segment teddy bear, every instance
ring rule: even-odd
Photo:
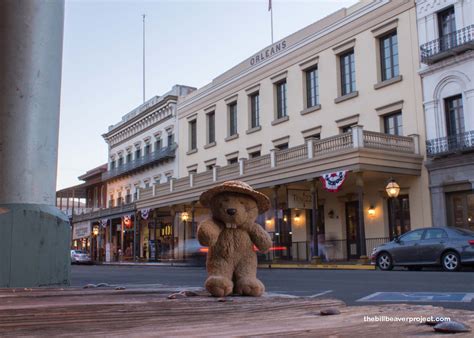
[[[241,181],[227,181],[202,193],[200,200],[201,205],[210,208],[212,217],[203,221],[199,224],[197,233],[200,244],[208,247],[206,265],[208,276],[204,286],[212,296],[221,297],[233,294],[258,297],[262,295],[265,290],[263,283],[256,277],[257,263],[257,257],[254,247],[263,252],[268,251],[272,245],[272,241],[268,233],[255,221],[258,215],[268,210],[270,206],[270,201],[267,196],[253,189],[247,184]]]

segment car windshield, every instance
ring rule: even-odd
[[[452,230],[459,234],[463,236],[474,236],[474,231],[472,231],[467,229],[456,228],[452,229]]]
[[[84,251],[78,250],[75,250],[74,253],[77,254],[88,254]]]

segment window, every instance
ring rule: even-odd
[[[342,134],[346,133],[350,133],[352,130],[352,126],[350,125],[346,125],[348,126],[344,126],[340,128],[340,133]]]
[[[168,147],[172,145],[174,142],[174,134],[170,133],[169,133],[167,138],[168,144],[167,142]]]
[[[145,148],[144,149],[144,153],[146,156],[150,154],[151,150],[151,146],[150,144],[146,144]]]
[[[402,113],[400,112],[396,112],[398,113],[391,114],[384,117],[384,131],[386,134],[397,135],[403,135]]]
[[[232,136],[237,134],[237,103],[235,102],[228,105],[229,113],[229,136]]]
[[[280,144],[274,147],[277,149],[280,150],[284,150],[289,148],[289,144],[287,143],[284,143]]]
[[[188,171],[188,175],[196,174],[197,173],[197,169],[193,169]]]
[[[260,126],[259,119],[259,93],[256,93],[250,96],[250,114],[251,112],[250,121],[251,123],[250,128],[255,128]]]
[[[228,164],[231,165],[229,164],[234,164],[238,162],[238,159],[239,158],[236,157],[228,159]]]
[[[197,147],[197,121],[195,120],[189,122],[189,146],[189,150],[195,150]]]
[[[425,240],[436,239],[441,239],[446,238],[448,237],[446,232],[444,230],[440,229],[427,229],[426,231],[423,239]]]
[[[286,95],[287,89],[287,84],[286,80],[283,81],[276,84],[277,108],[277,119],[283,118],[283,117],[287,116],[287,99]]]
[[[116,165],[115,159],[114,161],[113,159],[110,163],[110,170],[114,170]]]
[[[439,45],[441,51],[450,49],[456,46],[456,33],[455,35],[456,28],[454,8],[452,6],[438,13],[438,26],[440,42],[440,47]]]
[[[146,189],[150,187],[150,181],[148,180],[149,181],[145,181],[145,187]]]
[[[352,50],[340,56],[340,62],[341,84],[341,95],[343,96],[351,93],[356,90],[355,81],[355,70],[354,51]]]
[[[132,158],[132,153],[127,153],[126,157],[126,161],[127,163],[131,162]]]
[[[249,158],[253,158],[260,157],[261,155],[261,151],[255,151],[250,153],[249,154]]]
[[[453,136],[464,132],[464,123],[463,104],[461,95],[455,95],[457,96],[450,97],[445,99],[446,124],[447,130],[447,136]]]
[[[155,151],[160,150],[162,147],[162,142],[161,138],[157,138],[155,142]]]
[[[397,33],[396,31],[380,38],[380,50],[381,68],[382,82],[398,76],[399,74],[398,49]]]
[[[136,148],[135,155],[135,159],[139,159],[141,156],[141,150],[139,147],[137,150]]]
[[[388,199],[389,230],[390,239],[403,234],[411,229],[410,215],[409,196],[407,195],[401,195],[396,198],[392,198]]]
[[[114,206],[114,199],[113,197],[115,196],[111,195],[110,194],[110,198],[108,204],[109,204],[109,208],[115,207]]]
[[[313,139],[320,140],[320,133],[314,133],[316,134],[309,135],[305,137],[304,136],[305,141],[309,139]]]
[[[215,142],[215,112],[213,111],[207,114],[207,122],[208,134],[208,138],[207,143],[210,144]]]
[[[125,203],[127,204],[131,203],[131,194],[130,189],[127,189],[125,199]]]
[[[207,165],[206,168],[207,171],[213,170],[213,167],[216,165],[214,164],[209,164],[211,165]]]
[[[319,104],[319,96],[318,73],[318,69],[319,68],[315,67],[311,69],[310,69],[305,72],[306,76],[306,96],[307,100],[306,104],[306,108],[310,108],[315,106]]]
[[[417,241],[421,239],[424,231],[424,230],[419,229],[421,230],[415,230],[411,232],[408,233],[400,238],[401,241]]]
[[[123,158],[121,155],[118,159],[118,165],[119,167],[123,165]]]

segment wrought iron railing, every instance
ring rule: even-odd
[[[174,157],[177,146],[175,143],[171,145],[163,148],[150,153],[133,160],[127,163],[121,165],[102,174],[102,180],[108,180],[115,177],[120,176],[143,167],[165,159]]]
[[[292,242],[286,245],[280,244],[274,244],[270,250],[266,253],[259,253],[259,262],[272,262],[285,260],[299,262],[310,262],[313,256],[319,256],[322,262],[335,262],[347,260],[349,259],[348,252],[348,244],[346,239],[332,239],[319,244],[318,252],[314,253],[313,243],[310,241],[304,241]],[[375,238],[366,238],[366,250],[368,258],[375,247],[390,241],[389,237],[379,237]]]
[[[474,43],[474,25],[470,25],[452,33],[443,36],[439,38],[426,43],[420,46],[421,62],[427,64],[431,64],[438,61],[454,52],[458,51],[460,52],[465,50],[465,47],[468,47]]]
[[[469,132],[460,133],[455,135],[438,138],[429,140],[426,142],[427,150],[427,156],[430,157],[445,155],[452,153],[459,152],[470,151],[474,150],[474,131],[467,131]]]

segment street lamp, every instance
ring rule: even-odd
[[[385,189],[390,199],[391,197],[391,223],[392,227],[390,235],[393,237],[395,233],[399,234],[395,230],[395,201],[396,201],[400,191],[400,187],[393,178],[390,178],[387,184]]]
[[[400,190],[400,187],[393,178],[390,178],[390,179],[387,184],[385,189],[387,193],[390,198],[397,198],[399,194]]]
[[[96,236],[99,234],[99,226],[97,225],[93,227],[93,235]]]

